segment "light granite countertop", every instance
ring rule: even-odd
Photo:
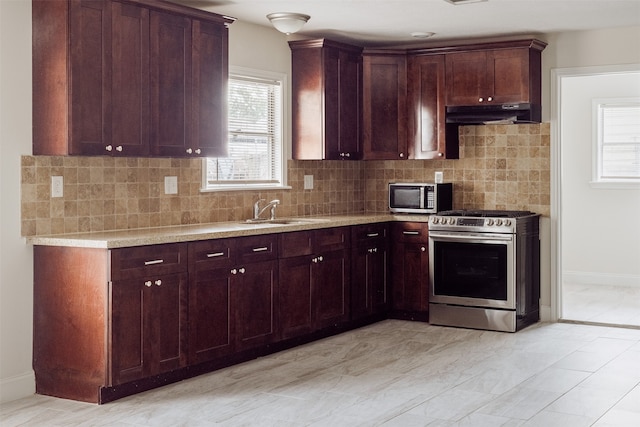
[[[26,238],[27,243],[32,245],[78,247],[111,249],[158,244],[194,241],[277,233],[335,227],[394,221],[404,221],[427,222],[429,215],[394,215],[387,213],[373,213],[371,214],[356,214],[290,218],[278,218],[278,222],[248,223],[241,221],[222,222],[126,230],[39,236],[31,236]]]

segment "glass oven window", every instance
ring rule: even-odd
[[[434,295],[501,300],[507,301],[507,245],[499,244],[465,243],[455,242],[436,242],[434,247],[435,251],[434,280]]]

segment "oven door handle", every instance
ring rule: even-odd
[[[498,241],[509,242],[513,241],[513,234],[484,233],[462,232],[451,233],[441,232],[429,232],[429,238],[434,240],[441,241],[457,242],[468,241],[480,242],[491,241]]]

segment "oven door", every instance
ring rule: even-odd
[[[431,285],[430,294],[430,302],[465,306],[507,309],[515,309],[515,234],[431,231],[429,235],[429,272]]]

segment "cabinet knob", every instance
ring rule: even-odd
[[[402,158],[404,158],[404,153],[399,153],[399,157]]]
[[[246,270],[244,269],[246,268],[240,268],[238,271],[242,274],[244,274]]]
[[[483,102],[484,100],[481,96],[479,99],[479,102]]]
[[[195,150],[195,153],[199,155],[200,153],[201,155],[201,148],[200,150],[199,148]]]
[[[491,102],[492,100],[493,102],[493,96],[492,98],[491,96],[487,98],[487,101]]]
[[[372,248],[368,249],[368,252],[371,253],[377,253],[377,248]]]
[[[188,154],[192,154],[193,152],[194,151],[190,148],[188,148],[187,150],[186,148],[186,153]]]
[[[150,287],[152,286],[152,282],[150,281],[145,281],[145,286]]]
[[[426,252],[426,247],[423,246],[419,249],[423,252]]]
[[[121,146],[116,146],[116,151],[121,152],[123,151],[123,147]]]
[[[161,286],[162,282],[161,280],[156,280],[155,283],[157,286]]]
[[[111,152],[113,149],[112,145],[107,145],[105,148],[105,150]]]
[[[443,153],[439,152],[438,155],[440,157],[444,156],[443,155]]]
[[[238,271],[237,272],[237,268],[236,270],[235,268],[231,270],[231,274],[236,275]]]

